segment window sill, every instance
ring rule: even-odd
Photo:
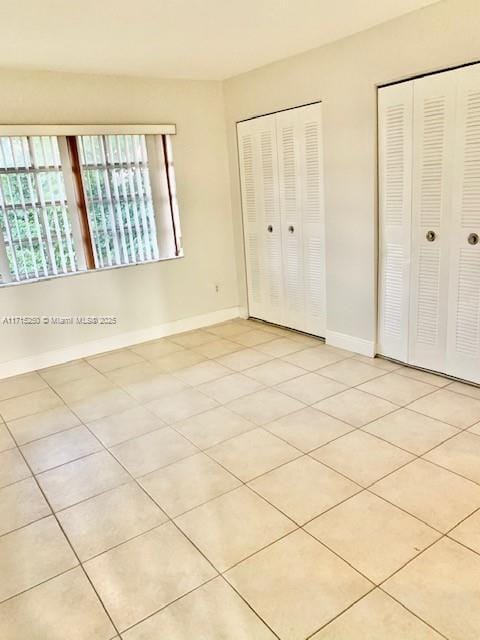
[[[90,274],[99,273],[115,270],[139,267],[169,261],[181,259],[185,256],[182,248],[179,255],[135,263],[116,265],[105,267],[100,267],[93,269],[88,269],[70,273],[50,275],[31,279],[5,283],[0,283],[0,290],[5,288],[16,287],[26,285],[30,285],[55,280]]]

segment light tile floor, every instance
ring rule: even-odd
[[[373,360],[324,345],[320,340],[257,322],[241,319],[0,381],[0,639],[5,640],[271,640],[440,640],[479,640],[480,629],[480,389],[379,359]]]

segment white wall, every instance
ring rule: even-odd
[[[0,374],[8,369],[5,363],[67,348],[72,352],[89,348],[88,342],[103,339],[112,339],[123,333],[147,331],[164,323],[238,306],[238,292],[235,266],[222,85],[216,82],[163,81],[151,79],[51,73],[0,71],[0,123],[176,123],[178,132],[173,141],[185,257],[181,259],[99,272],[93,272],[36,283],[0,288],[0,315],[66,315],[105,314],[118,316],[118,325],[114,327],[40,327],[0,326]],[[220,284],[219,294],[215,292],[215,282]]]
[[[324,131],[327,255],[327,330],[372,342],[376,337],[376,219],[377,168],[376,153],[376,85],[455,65],[480,60],[480,3],[476,0],[449,0],[434,5],[337,42],[230,79],[224,85],[228,133],[239,281],[244,302],[245,294],[241,222],[235,130],[235,122],[253,116],[318,100],[323,100]]]

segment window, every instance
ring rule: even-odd
[[[166,134],[92,134],[70,136],[38,135],[0,136],[0,283],[19,282],[92,269],[134,264],[181,256],[181,242],[170,136]]]

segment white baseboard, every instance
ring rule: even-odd
[[[326,344],[329,345],[347,350],[373,358],[375,355],[375,342],[349,335],[327,330],[326,333]]]
[[[233,307],[210,313],[173,321],[145,329],[120,334],[94,341],[78,344],[62,349],[50,351],[23,358],[0,363],[0,379],[9,377],[68,362],[76,359],[88,357],[96,354],[117,349],[179,333],[212,325],[232,319],[244,316],[245,310],[240,307]]]

